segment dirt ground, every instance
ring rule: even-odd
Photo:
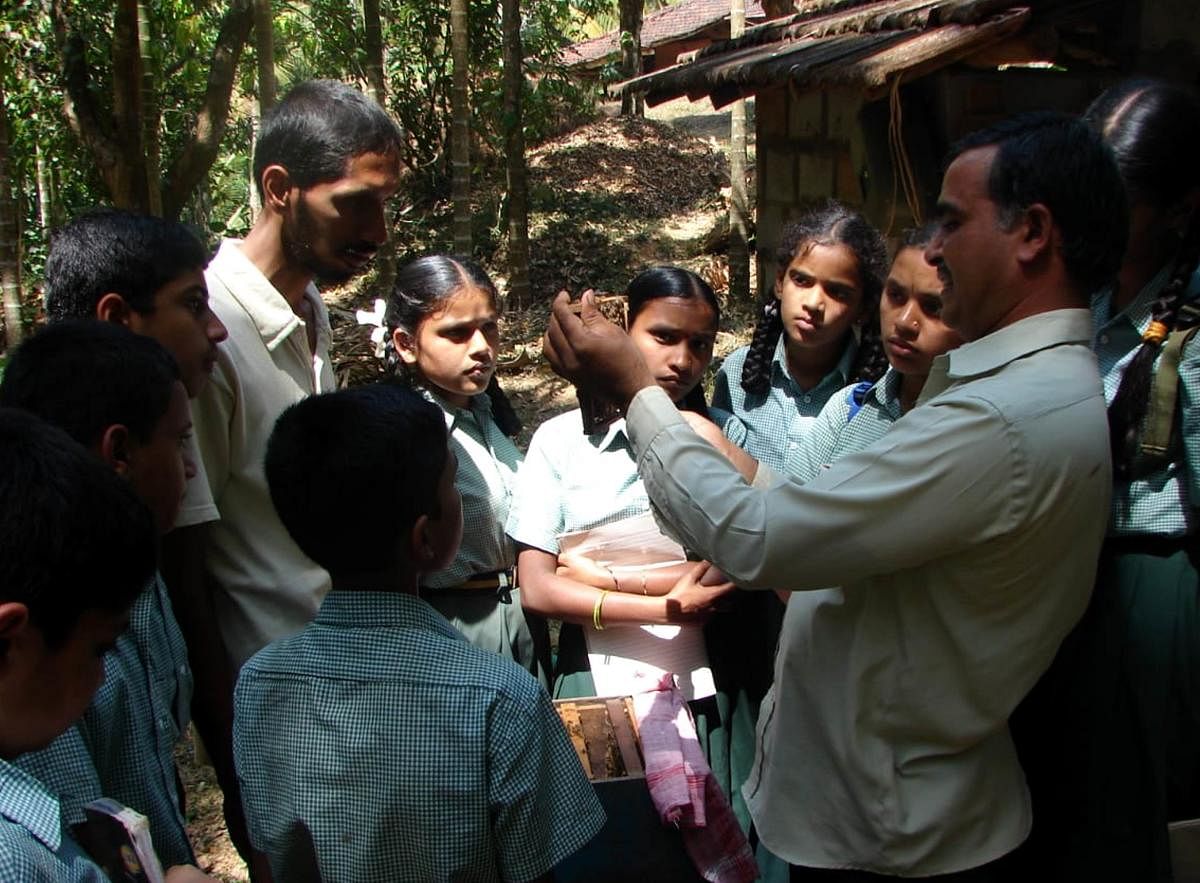
[[[731,304],[726,297],[728,273],[724,255],[705,252],[705,239],[727,214],[728,168],[723,152],[728,144],[728,113],[715,113],[707,102],[692,104],[682,99],[647,110],[646,121],[607,118],[529,152],[532,198],[531,257],[535,302],[529,309],[504,315],[500,381],[526,427],[517,441],[523,449],[537,424],[576,405],[573,388],[553,373],[541,355],[541,336],[546,323],[549,297],[561,287],[576,289],[588,286],[620,290],[637,269],[655,263],[672,263],[697,271],[709,281],[723,301],[723,319],[712,370],[731,351],[750,337],[752,308],[745,304]],[[223,821],[222,796],[211,767],[197,762],[191,739],[176,752],[187,796],[188,825],[201,869],[227,883],[249,881],[246,869],[230,842]],[[368,382],[381,373],[367,329],[356,324],[354,309],[368,307],[373,294],[346,290],[329,298],[335,341],[335,370],[342,384]],[[503,291],[506,281],[497,267],[487,267]],[[748,133],[753,134],[753,105],[750,101]]]

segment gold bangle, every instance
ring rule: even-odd
[[[601,590],[595,602],[593,610],[593,625],[595,630],[599,631],[605,628],[602,622],[602,608],[605,598],[610,590]]]
[[[1160,344],[1168,337],[1170,330],[1166,324],[1160,321],[1155,320],[1150,323],[1143,335],[1143,341],[1149,343]]]

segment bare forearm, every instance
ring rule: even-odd
[[[608,592],[601,605],[602,622],[606,624],[664,624],[670,622],[664,590],[660,595],[640,593],[640,581],[636,594],[629,593],[624,583],[620,592],[610,586],[594,586],[555,574],[553,568],[536,570],[530,567],[523,555],[520,568],[522,604],[528,609],[541,615],[574,623],[588,625],[593,624],[598,601],[603,591]],[[674,584],[674,580],[666,587],[667,592]]]
[[[661,596],[668,593],[680,578],[690,570],[693,565],[687,561],[672,565],[653,567],[617,567],[601,569],[596,567],[590,570],[560,566],[557,575],[593,588],[624,592],[637,595]],[[560,559],[561,566],[565,559]]]

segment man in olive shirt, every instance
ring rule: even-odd
[[[1088,601],[1107,513],[1110,471],[1104,397],[1089,343],[1088,294],[1116,272],[1125,242],[1127,210],[1115,164],[1098,139],[1074,119],[1041,113],[1011,120],[969,137],[954,149],[938,201],[940,228],[926,255],[944,280],[944,319],[969,342],[936,361],[920,401],[879,443],[839,461],[806,486],[761,467],[749,485],[660,396],[627,339],[587,305],[580,319],[559,298],[547,337],[547,353],[557,370],[629,405],[626,425],[655,510],[682,542],[747,588],[793,589],[781,637],[774,692],[764,703],[756,768],[744,790],[762,844],[792,865],[792,878],[901,876],[972,880],[1005,879],[1003,860],[1030,832],[1030,800],[1007,726],[1008,716],[1046,668]]]

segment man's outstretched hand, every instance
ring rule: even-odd
[[[553,303],[553,311],[543,342],[543,350],[555,372],[579,387],[599,396],[625,410],[632,399],[642,388],[654,385],[654,380],[635,344],[624,331],[606,319],[596,307],[591,290],[583,292],[581,313],[577,316],[571,309],[567,292],[560,292]]]

